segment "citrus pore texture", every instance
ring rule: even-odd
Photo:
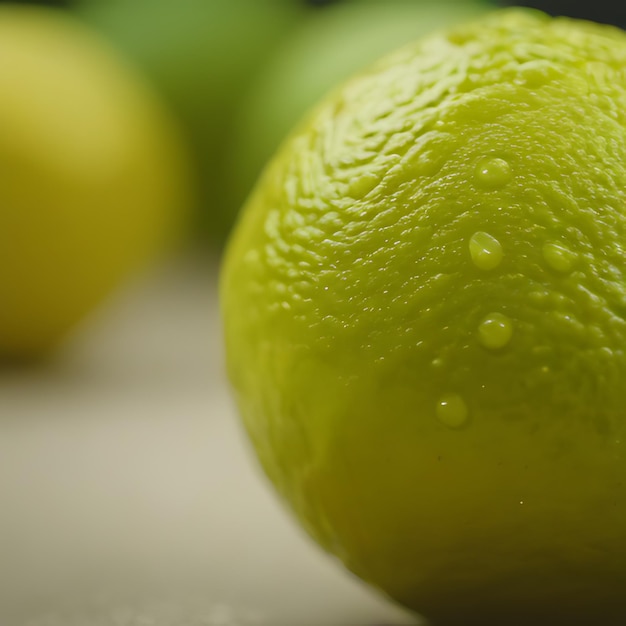
[[[243,419],[265,471],[311,535],[351,570],[398,600],[442,624],[587,623],[590,617],[620,624],[626,614],[626,455],[626,283],[626,35],[615,29],[511,9],[422,40],[394,53],[329,96],[283,146],[260,180],[230,243],[222,276],[222,301],[229,373]]]

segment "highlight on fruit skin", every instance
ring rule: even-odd
[[[626,35],[618,29],[521,10],[505,10],[404,47],[352,79],[322,103],[279,150],[256,187],[231,238],[222,269],[220,292],[228,371],[241,416],[262,467],[287,506],[310,535],[361,579],[440,626],[481,625],[625,624],[626,620],[626,413],[626,71]]]
[[[35,359],[53,350],[78,323],[125,280],[179,244],[188,220],[188,207],[191,202],[191,165],[176,123],[139,75],[130,69],[111,47],[69,14],[56,9],[31,6],[0,5],[0,131],[0,348],[0,361]]]

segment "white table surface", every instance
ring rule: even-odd
[[[0,369],[0,625],[5,626],[108,626],[387,625],[415,624],[419,621],[372,592],[311,543],[282,508],[258,469],[239,425],[223,372],[221,339],[216,297],[216,263],[196,258],[177,261],[150,273],[114,297],[80,328],[53,362],[36,369]]]

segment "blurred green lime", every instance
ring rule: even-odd
[[[121,281],[180,236],[190,200],[189,164],[179,129],[154,93],[109,45],[79,21],[56,9],[1,5],[0,14],[0,154],[0,359],[25,359],[49,350]]]
[[[306,9],[305,3],[292,0],[75,0],[79,14],[101,31],[142,68],[157,85],[184,123],[197,158],[201,185],[197,221],[199,230],[208,233],[213,240],[221,241],[234,219],[231,209],[224,205],[224,151],[230,139],[232,113],[246,85],[271,51]]]
[[[368,65],[385,53],[435,30],[476,16],[489,9],[490,5],[484,2],[470,0],[444,1],[436,4],[428,0],[353,0],[338,3],[316,12],[291,33],[259,74],[242,102],[236,125],[236,131],[228,154],[230,188],[235,193],[231,203],[240,207],[264,165],[282,140],[308,109],[328,91],[355,72]]]

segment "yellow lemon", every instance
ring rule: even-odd
[[[5,5],[0,8],[0,173],[0,359],[31,357],[49,349],[125,277],[175,240],[183,223],[188,197],[188,167],[183,144],[174,125],[151,92],[131,73],[110,49],[81,24],[61,12],[50,9]]]
[[[221,293],[229,372],[243,420],[267,475],[310,534],[358,576],[440,625],[624,624],[626,614],[626,35],[618,29],[512,9],[430,36],[385,58],[328,98],[280,150],[256,188],[230,242],[222,274]]]

